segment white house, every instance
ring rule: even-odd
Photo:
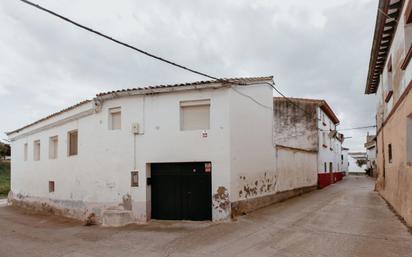
[[[349,152],[349,173],[356,173],[354,174],[361,173],[366,173],[367,164],[366,166],[367,157],[366,152]],[[358,164],[358,160],[363,161],[366,163],[359,166]]]
[[[342,152],[341,157],[342,172],[344,172],[346,176],[347,174],[348,176],[349,168],[349,159],[348,161],[349,155],[348,156],[349,150],[349,148],[342,147],[341,152]]]
[[[231,217],[306,191],[306,186],[317,182],[282,185],[277,176],[273,140],[273,103],[271,82],[273,77],[231,79],[222,81],[204,81],[192,83],[129,89],[98,94],[95,98],[80,103],[16,130],[7,133],[12,145],[11,189],[9,200],[13,205],[115,226],[136,222],[146,222],[151,219],[224,220]]]
[[[367,162],[366,167],[369,173],[369,175],[376,178],[378,174],[377,173],[377,163],[376,159],[377,155],[376,142],[376,136],[374,135],[369,135],[369,132],[366,138],[366,143],[364,144],[366,151],[366,158]]]
[[[310,181],[311,184],[317,184],[321,188],[342,179],[341,151],[343,139],[343,135],[336,131],[336,127],[339,123],[339,120],[326,101],[313,99],[292,98],[274,97],[274,141],[276,145],[277,153],[277,163],[279,175],[282,176],[282,170],[287,174],[298,173],[301,181]]]

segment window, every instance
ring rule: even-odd
[[[180,102],[180,122],[181,130],[206,130],[210,128],[210,100],[200,100],[196,101],[186,101]]]
[[[392,159],[393,155],[392,150],[392,145],[390,144],[388,144],[388,155],[389,163],[392,163]]]
[[[326,174],[327,170],[327,164],[328,163],[324,162],[324,171]]]
[[[55,182],[53,181],[49,181],[49,193],[54,192],[55,192]]]
[[[385,93],[385,101],[387,104],[390,100],[393,94],[392,79],[392,61],[391,56],[388,61],[387,72],[387,87]]]
[[[49,138],[49,159],[56,159],[58,156],[58,137],[56,136],[54,136]]]
[[[112,130],[117,130],[121,129],[121,108],[119,107],[115,108],[113,108],[109,109],[109,129]]]
[[[76,130],[68,133],[68,154],[69,156],[73,156],[78,154],[78,131]]]
[[[326,139],[326,132],[322,132],[322,143],[324,147],[327,147],[326,142],[327,144]]]
[[[36,161],[40,160],[40,140],[36,140],[35,142],[34,140],[33,149],[33,159]]]
[[[24,145],[24,161],[27,161],[28,159],[28,145],[26,142]]]
[[[405,19],[404,24],[405,24],[404,28],[405,48],[405,52],[406,54],[404,59],[401,65],[401,69],[404,70],[407,68],[410,61],[412,57],[412,3],[410,2],[409,2],[406,8],[405,14],[404,15]]]
[[[333,164],[331,161],[329,164],[329,172],[333,172]]]

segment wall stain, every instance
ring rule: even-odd
[[[229,194],[226,188],[222,186],[221,186],[217,188],[217,193],[213,195],[213,208],[217,210],[221,213],[230,211],[230,205]]]
[[[240,176],[239,186],[240,188],[238,195],[240,199],[247,199],[249,198],[267,194],[269,193],[273,193],[275,191],[276,179],[275,175],[269,175],[269,172],[265,171],[264,174],[253,179],[248,179],[249,182],[246,181],[246,177],[244,176]]]

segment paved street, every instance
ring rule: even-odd
[[[70,220],[34,215],[25,214],[10,207],[0,207],[0,257],[29,256],[62,256],[67,257],[110,256],[274,256],[282,257],[313,256],[337,257],[341,256],[358,257],[412,256],[412,236],[407,229],[389,209],[383,200],[373,190],[373,181],[363,177],[349,177],[338,184],[261,210],[232,222],[222,223],[162,222],[153,222],[149,225],[141,226],[134,225],[124,228],[86,227]]]

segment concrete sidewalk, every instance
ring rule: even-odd
[[[255,212],[247,216],[241,217],[236,221],[224,223],[196,222],[173,222],[155,221],[148,225],[136,225],[120,228],[85,227],[74,221],[62,218],[26,214],[10,207],[0,208],[0,256],[10,257],[19,256],[87,257],[96,256],[236,256],[323,257],[390,257],[412,257],[412,237],[407,229],[389,209],[383,200],[373,190],[373,180],[363,177],[349,177],[338,183],[329,187]]]

